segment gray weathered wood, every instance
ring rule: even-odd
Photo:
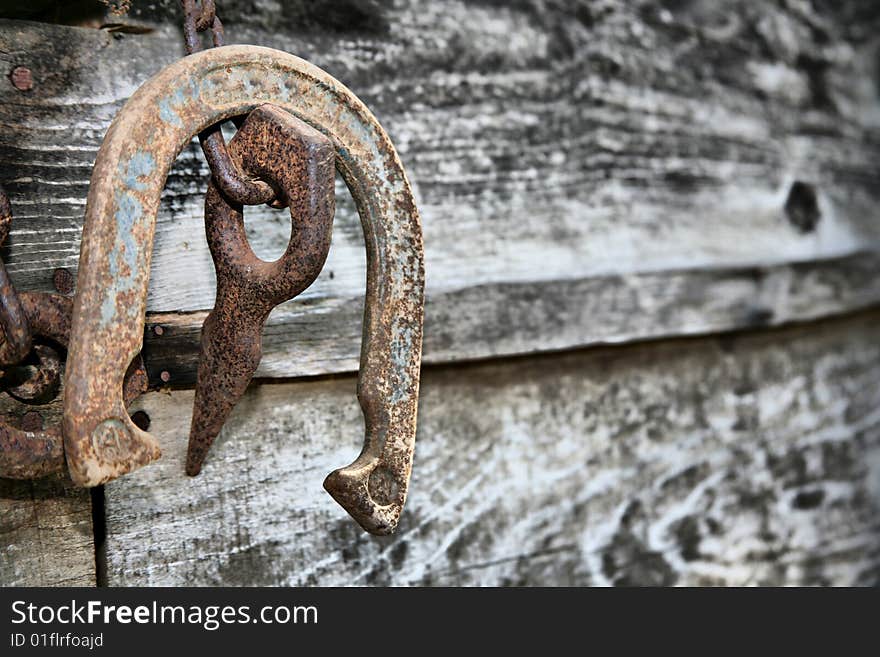
[[[504,2],[224,0],[220,8],[231,40],[277,47],[307,57],[344,81],[373,108],[398,144],[424,214],[428,264],[426,363],[438,363],[815,320],[880,302],[880,187],[880,110],[875,55],[880,6],[871,2],[759,3],[742,0],[641,3],[515,0]],[[880,580],[877,312],[763,335],[681,341],[426,371],[413,497],[398,538],[364,537],[320,489],[321,477],[356,454],[362,429],[351,377],[255,387],[220,441],[201,479],[185,480],[181,464],[192,396],[178,392],[143,399],[167,450],[163,461],[109,487],[109,583],[437,583],[875,583]],[[0,180],[11,193],[17,220],[1,253],[20,289],[49,289],[53,267],[75,267],[90,169],[104,132],[122,103],[144,79],[181,53],[175,0],[134,3],[132,34],[0,20],[0,74],[22,64],[34,70],[35,89],[19,93],[0,75]],[[191,384],[198,328],[213,297],[213,277],[202,234],[200,200],[207,171],[194,145],[182,154],[170,179],[159,222],[149,307],[163,334],[147,333],[150,371],[169,370],[175,385]],[[278,309],[268,325],[262,377],[351,372],[357,365],[364,266],[359,223],[342,188],[328,268],[302,299]],[[0,584],[93,584],[95,577],[89,495],[54,479],[29,484],[0,481]],[[287,218],[261,207],[248,212],[249,233],[256,251],[268,258],[286,244]],[[3,397],[0,412],[20,415],[25,409]],[[58,403],[41,410],[47,422],[57,421]]]
[[[357,453],[362,426],[352,377],[257,386],[240,404],[197,479],[185,478],[183,467],[191,392],[153,393],[141,399],[166,453],[161,461],[107,486],[107,570],[110,585],[312,584],[873,584],[880,575],[880,313],[873,313],[780,331],[602,349],[494,364],[431,368],[424,372],[419,434],[411,496],[397,536],[383,539],[367,537],[321,489],[322,476]]]
[[[66,478],[54,477],[31,482],[18,482],[0,479],[0,586],[94,586],[96,581],[95,557],[90,496],[89,491],[74,488]]]
[[[92,586],[96,583],[95,550],[93,535],[91,498],[88,490],[74,488],[67,477],[56,476],[30,482],[0,479],[0,586]],[[59,402],[39,408],[18,403],[3,393],[0,397],[0,418],[17,426],[23,414],[29,411],[38,411],[46,424],[59,422],[61,411]]]
[[[429,298],[426,309],[424,349],[427,364],[565,349],[578,344],[618,343],[674,335],[691,335],[740,328],[755,328],[824,317],[849,309],[863,308],[880,302],[880,261],[875,254],[858,254],[853,257],[775,267],[697,271],[687,270],[523,284],[512,283],[473,287]],[[304,308],[292,303],[275,314],[276,321],[264,329],[264,355],[257,376],[272,377],[313,375],[331,371],[352,371],[358,368],[362,298],[347,300],[316,300]],[[172,314],[153,314],[148,325],[146,359],[154,378],[162,370],[170,372],[174,386],[190,386],[195,379],[201,323],[206,312],[185,317]],[[162,336],[155,335],[152,326],[163,326]]]
[[[877,220],[880,126],[870,33],[855,28],[877,22],[873,12],[853,22],[850,3],[819,9],[745,2],[683,3],[652,9],[617,2],[597,7],[584,3],[435,3],[426,0],[403,3],[284,4],[223,3],[230,39],[296,51],[341,78],[369,104],[393,136],[415,184],[424,217],[428,276],[426,361],[441,362],[779,323],[852,309],[880,300],[878,279],[850,272],[878,266],[880,224]],[[5,256],[19,287],[47,289],[53,266],[77,267],[78,234],[92,161],[108,124],[121,104],[144,79],[181,53],[173,1],[135,9],[136,20],[157,21],[154,33],[133,35],[21,22],[0,22],[0,56],[5,67],[31,65],[37,86],[26,94],[0,84],[0,175],[12,193],[17,219]],[[334,243],[325,272],[301,300],[285,305],[270,318],[262,376],[291,376],[353,370],[358,358],[364,266],[360,227],[348,197],[341,188]],[[213,299],[213,276],[201,226],[200,201],[207,169],[194,146],[182,155],[171,177],[159,222],[149,305],[181,340],[147,345],[151,372],[167,369],[184,386],[192,379],[192,351],[200,322]],[[249,212],[250,234],[258,254],[277,255],[288,237],[285,216],[256,207]],[[818,194],[815,209],[803,195],[784,209],[795,180],[811,184]]]

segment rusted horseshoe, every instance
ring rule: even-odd
[[[51,426],[39,431],[28,431],[0,422],[0,477],[15,479],[32,479],[63,471],[65,466],[61,425]],[[37,292],[20,293],[19,298],[31,335],[50,339],[66,348],[69,342],[72,299],[63,295]],[[123,391],[123,400],[125,407],[147,389],[149,381],[139,354],[125,373],[125,381]]]
[[[358,395],[365,419],[366,438],[361,454],[351,465],[332,472],[324,482],[326,490],[369,532],[386,535],[395,529],[407,494],[415,437],[422,332],[424,271],[421,224],[406,175],[390,139],[367,108],[344,85],[320,69],[290,54],[253,46],[227,46],[193,54],[159,72],[131,97],[110,127],[95,164],[87,203],[68,362],[65,377],[64,434],[66,461],[75,484],[94,486],[144,465],[161,455],[157,440],[134,425],[123,408],[121,362],[129,362],[141,347],[155,222],[164,181],[176,156],[195,134],[216,122],[247,113],[265,102],[279,106],[328,136],[336,149],[336,163],[354,198],[363,224],[367,253],[367,286]]]

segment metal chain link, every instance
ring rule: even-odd
[[[221,191],[229,200],[244,205],[272,204],[276,199],[276,192],[268,183],[250,178],[243,173],[230,157],[221,129],[221,123],[210,127],[199,134],[199,140],[213,177]],[[202,0],[197,4],[196,0],[181,0],[184,16],[183,29],[187,55],[202,50],[200,32],[211,31],[213,47],[223,46],[224,34],[222,23],[216,13],[215,0]]]

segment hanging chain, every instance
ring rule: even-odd
[[[223,194],[229,199],[239,204],[248,205],[271,204],[276,198],[276,191],[264,181],[251,179],[242,172],[231,159],[221,129],[221,124],[216,124],[199,133],[199,140],[213,177]],[[191,54],[202,49],[200,33],[210,30],[214,48],[222,46],[224,34],[222,23],[217,15],[214,0],[202,0],[197,4],[196,0],[181,0],[184,15],[183,30],[187,54]]]
[[[202,0],[198,5],[196,0],[181,0],[184,13],[184,38],[188,55],[201,50],[201,41],[198,33],[211,30],[214,47],[222,46],[224,33],[222,24],[216,13],[216,8],[214,0]]]

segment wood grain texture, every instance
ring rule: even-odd
[[[0,478],[0,586],[94,586],[96,582],[95,553],[91,498],[89,490],[75,488],[66,476],[53,476],[34,481],[14,481]],[[0,419],[15,426],[20,426],[23,414],[36,411],[47,425],[60,422],[61,406],[58,401],[46,406],[36,407],[19,403],[4,393],[0,397]]]
[[[90,495],[87,490],[74,488],[67,478],[52,477],[39,480],[21,482],[0,479],[0,586],[95,586],[95,558]]]
[[[579,344],[624,343],[642,339],[717,332],[736,327],[759,328],[797,321],[801,322],[880,303],[880,261],[876,254],[866,253],[843,258],[763,268],[674,271],[528,283],[493,284],[459,290],[427,299],[423,361],[432,364],[563,349]],[[293,303],[279,311],[263,333],[264,355],[257,375],[261,377],[292,377],[358,369],[362,298],[313,301],[304,307]],[[191,387],[195,380],[201,324],[206,313],[188,315],[156,314],[149,319],[145,335],[145,359],[154,384],[163,370],[169,372],[173,387]],[[155,326],[163,327],[161,337],[155,334]]]
[[[232,41],[277,47],[305,57],[344,81],[374,110],[395,141],[413,180],[425,225],[428,284],[425,361],[433,364],[815,320],[880,303],[878,36],[880,4],[855,0],[767,3],[743,0],[571,1],[224,0],[220,9]],[[427,368],[411,503],[397,539],[365,537],[319,487],[324,475],[356,454],[362,429],[351,376],[253,388],[198,480],[181,475],[191,393],[157,393],[143,399],[167,452],[162,462],[108,487],[108,577],[111,584],[575,584],[878,583],[880,575],[877,312],[778,332],[620,347],[492,364]],[[53,267],[76,268],[89,174],[104,132],[125,99],[150,75],[182,53],[175,0],[134,4],[131,33],[0,20],[0,179],[12,195],[16,223],[1,252],[19,289],[50,289]],[[199,326],[213,300],[214,278],[200,223],[207,170],[194,144],[181,155],[167,184],[157,232],[149,305],[159,336],[148,326],[146,353],[151,375],[167,369],[175,386],[191,385]],[[262,378],[351,372],[357,367],[364,277],[361,229],[350,199],[340,183],[335,236],[327,268],[302,298],[277,310],[267,326]],[[0,584],[94,584],[95,572],[89,495],[54,479],[31,483],[0,482]],[[264,258],[279,255],[287,241],[288,218],[264,208],[252,208],[246,217],[251,244]],[[19,93],[4,76],[21,64],[33,70],[35,89]],[[18,416],[26,410],[3,397],[0,412]],[[41,411],[48,422],[58,419],[56,403]]]
[[[304,56],[344,81],[375,111],[395,141],[413,181],[424,218],[427,265],[426,361],[442,362],[781,323],[856,308],[880,300],[877,277],[861,277],[853,289],[846,272],[830,274],[841,281],[840,293],[829,296],[829,269],[878,267],[880,142],[874,26],[878,13],[853,2],[786,5],[737,1],[656,3],[363,1],[338,2],[226,2],[222,8],[231,40],[281,48]],[[12,195],[17,220],[4,256],[21,289],[48,289],[53,266],[76,268],[80,227],[91,165],[107,125],[123,102],[144,79],[181,53],[175,2],[136,4],[132,20],[155,24],[155,32],[135,35],[13,21],[0,22],[0,59],[6,68],[26,64],[34,70],[35,88],[26,94],[0,84],[0,174]],[[261,377],[280,377],[354,370],[357,363],[365,266],[361,230],[350,199],[340,185],[334,242],[325,272],[301,298],[278,309],[270,320]],[[195,146],[185,150],[169,179],[156,239],[149,307],[183,342],[148,343],[150,373],[168,369],[180,385],[188,385],[197,330],[213,299],[214,278],[200,222],[206,168]],[[281,213],[254,207],[248,214],[249,235],[257,254],[274,256],[286,245],[290,221]],[[804,181],[816,195],[792,194],[794,181]],[[790,286],[794,266],[803,278]]]
[[[610,584],[875,584],[880,578],[880,314],[876,311],[807,327],[592,350],[492,364],[429,368],[424,371],[419,433],[411,495],[397,536],[381,539],[366,536],[321,489],[322,476],[357,453],[362,424],[352,377],[254,386],[236,411],[198,478],[186,479],[183,470],[191,392],[153,393],[141,399],[166,454],[160,462],[106,486],[108,583],[121,585]]]

